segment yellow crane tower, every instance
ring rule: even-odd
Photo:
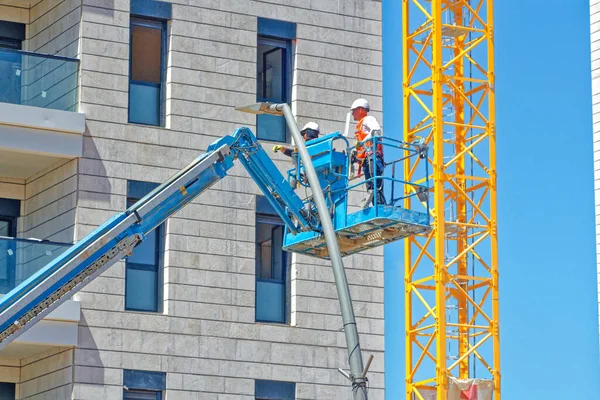
[[[406,400],[475,399],[479,390],[481,398],[500,400],[500,381],[496,183],[496,151],[493,0],[403,0],[403,49],[404,131],[407,142],[423,137],[431,150],[428,160],[407,158],[404,169],[406,181],[426,170],[433,180],[432,201],[433,230],[428,234],[405,240]],[[414,209],[418,200],[416,195],[405,200],[405,208]]]

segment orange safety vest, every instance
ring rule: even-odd
[[[368,141],[363,144],[369,149],[368,153],[362,146],[356,146],[356,157],[362,161],[366,156],[371,154],[372,141]],[[366,117],[364,117],[357,123],[356,127],[355,136],[358,143],[362,141],[368,136],[363,130],[363,122]],[[378,155],[379,154],[383,155],[383,145],[378,142],[376,151]]]

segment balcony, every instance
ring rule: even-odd
[[[0,49],[0,176],[19,179],[25,179],[61,161],[76,158],[82,155],[83,133],[85,129],[85,115],[78,112],[79,60],[69,58],[32,53],[7,49]]]
[[[68,300],[0,352],[0,358],[24,358],[44,351],[55,346],[73,346],[77,344],[77,328],[80,315],[79,302]],[[70,244],[28,239],[20,239],[0,237],[0,297],[9,292],[52,260],[57,257],[70,247]]]

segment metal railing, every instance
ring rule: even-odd
[[[62,253],[71,246],[71,244],[31,239],[22,239],[0,236],[0,295],[6,294]]]
[[[60,56],[48,55],[10,49],[0,49],[0,102],[32,106],[59,110],[72,111],[78,111],[79,69],[79,60]]]
[[[377,173],[377,168],[372,167],[371,178],[364,177],[363,181],[358,183],[349,185],[348,190],[353,189],[372,181],[374,193],[379,183],[384,184],[384,191],[390,193],[390,197],[385,196],[386,202],[382,205],[397,206],[402,206],[401,202],[410,197],[417,197],[422,204],[426,213],[430,214],[429,195],[430,190],[428,164],[423,162],[422,178],[414,182],[408,181],[398,177],[404,175],[401,168],[407,159],[414,158],[428,159],[428,148],[422,139],[411,143],[383,136],[376,136],[347,149],[351,152],[358,147],[365,147],[366,157],[361,166],[363,170],[356,176],[350,176],[350,182],[365,175],[364,170],[367,164],[366,158],[370,159],[370,165],[374,166],[378,163],[377,151],[373,150],[379,147],[384,151],[382,174]],[[390,165],[392,170],[390,176],[385,175]],[[374,205],[377,205],[377,196],[374,196]],[[390,182],[389,188],[385,186],[385,182]]]
[[[345,173],[335,169],[332,164],[334,160],[330,158],[329,168],[331,176],[348,181],[347,187],[336,186],[334,180],[327,186],[323,187],[325,197],[330,199],[344,193],[357,192],[365,192],[370,185],[373,189],[373,199],[362,207],[383,205],[397,207],[402,207],[405,199],[411,197],[417,197],[423,207],[420,211],[430,215],[429,193],[431,189],[428,162],[421,163],[422,169],[418,175],[423,177],[414,183],[403,179],[404,173],[403,169],[405,160],[415,157],[427,159],[428,155],[428,148],[422,139],[411,143],[383,136],[377,136],[351,146],[346,138],[342,136],[318,138],[311,141],[311,146],[318,142],[323,147],[319,153],[334,151],[334,141],[342,140],[346,144],[345,152],[348,156],[348,164]],[[308,188],[308,184],[298,172],[301,168],[301,164],[297,157],[293,157],[293,163],[295,167],[287,171],[287,179],[292,182],[297,182],[297,186]],[[380,163],[381,174],[373,167],[369,178],[365,176],[365,168],[369,165],[375,166]],[[382,204],[376,193],[378,185],[383,187],[385,204]],[[356,158],[356,149],[361,147],[365,150],[366,157],[362,159]],[[372,150],[378,147],[383,150],[384,156],[378,160],[377,152]],[[307,196],[304,200],[305,205],[309,204],[312,200],[311,196]]]

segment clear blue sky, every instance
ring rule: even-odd
[[[501,353],[503,398],[508,400],[535,399],[600,399],[600,382],[594,210],[589,17],[589,2],[585,0],[495,0],[496,34],[498,187],[501,311]],[[392,258],[399,248],[391,244],[386,249],[385,293],[386,355],[386,400],[404,399],[404,364],[403,265]],[[401,0],[383,0],[384,29],[384,121],[386,132],[402,132]]]

